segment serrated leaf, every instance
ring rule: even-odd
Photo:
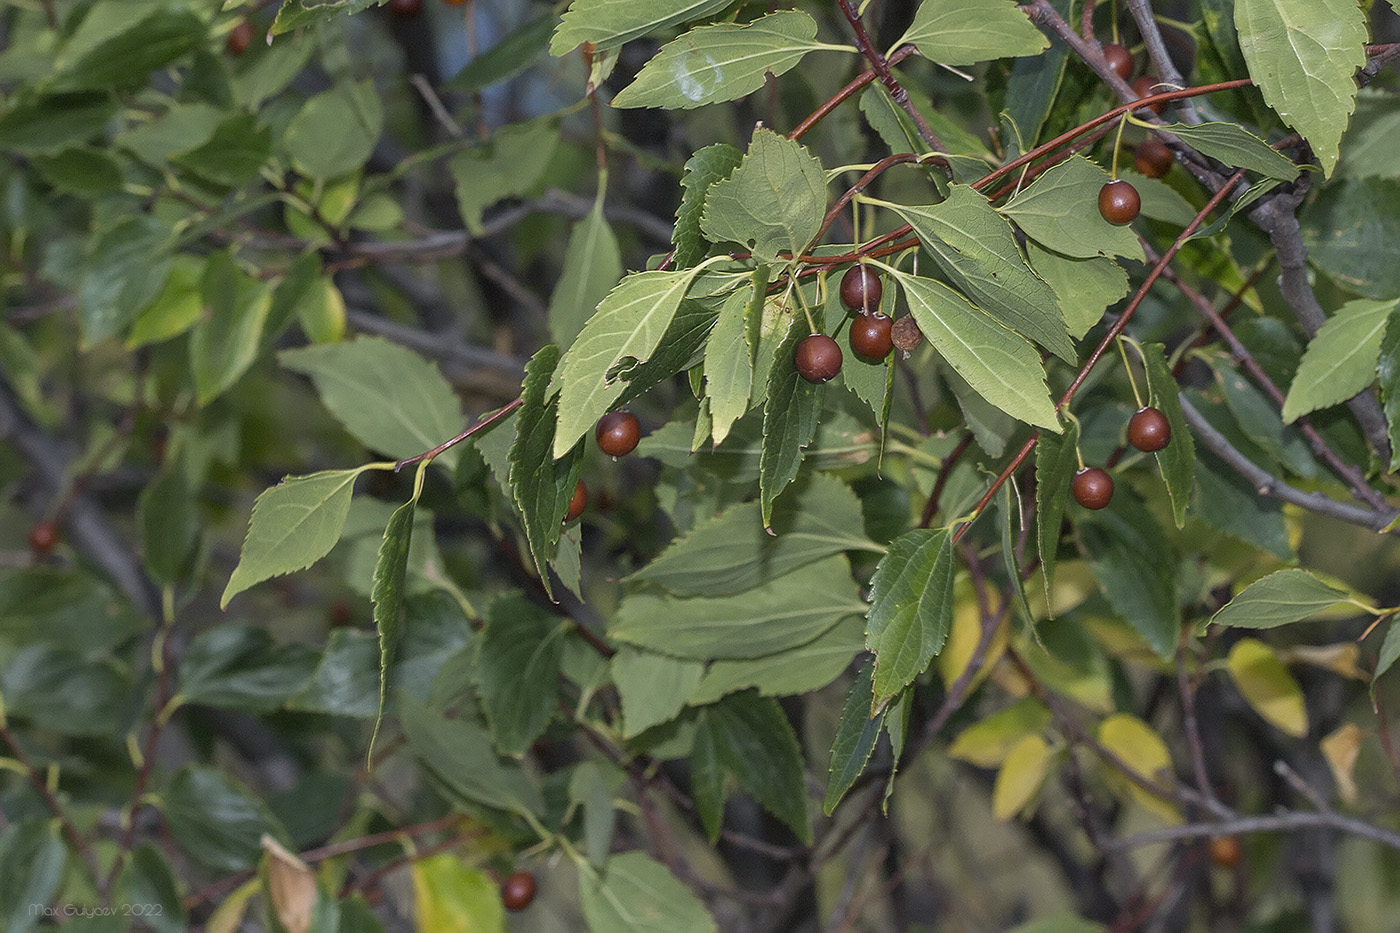
[[[732,692],[752,687],[757,689],[761,695],[778,697],[809,693],[827,685],[842,673],[864,646],[864,619],[853,614],[808,643],[754,659],[717,660],[709,664],[698,684],[688,698],[689,705],[702,705],[713,702]]]
[[[1306,348],[1282,409],[1284,423],[1291,423],[1303,414],[1343,402],[1361,392],[1376,378],[1379,355],[1390,317],[1400,305],[1400,299],[1381,301],[1358,299],[1345,303],[1318,331]]]
[[[673,876],[667,868],[640,852],[629,852],[609,857],[603,872],[583,871],[579,872],[579,897],[584,916],[592,933],[717,933],[717,927],[704,906],[688,888]],[[644,0],[649,5],[657,0]]]
[[[656,351],[697,271],[696,268],[670,272],[652,271],[634,273],[626,277],[605,297],[560,362],[555,377],[560,391],[558,423],[552,450],[555,460],[567,453],[622,394],[628,383],[608,374],[626,360],[647,361]]]
[[[1289,735],[1302,739],[1308,732],[1308,715],[1301,687],[1271,647],[1256,639],[1246,638],[1236,643],[1231,649],[1227,658],[1227,668],[1240,693],[1254,710],[1269,723]]]
[[[561,274],[550,299],[548,317],[554,341],[558,346],[569,346],[602,300],[621,278],[623,269],[619,244],[603,213],[603,200],[600,195],[589,213],[574,226],[565,252]]]
[[[329,553],[339,539],[349,511],[354,480],[369,467],[348,470],[328,471],[299,477],[287,476],[277,485],[263,492],[255,502],[239,560],[221,597],[221,607],[225,607],[233,596],[266,579],[304,569]]]
[[[532,816],[542,812],[544,805],[539,789],[530,774],[518,766],[497,756],[488,732],[476,724],[459,719],[448,719],[408,695],[401,695],[400,721],[411,749],[425,767],[451,792],[463,801]]]
[[[1259,629],[1276,627],[1300,621],[1346,601],[1347,597],[1344,592],[1325,583],[1308,571],[1300,569],[1284,569],[1273,573],[1250,584],[1214,615],[1210,622],[1224,626]]]
[[[1096,579],[1113,607],[1161,658],[1170,659],[1174,654],[1181,622],[1176,589],[1177,557],[1162,531],[1146,508],[1127,491],[1120,489],[1107,509],[1082,515],[1077,522],[1080,538]]]
[[[520,757],[543,732],[556,709],[564,636],[570,629],[568,622],[531,603],[518,593],[508,593],[493,602],[488,612],[488,621],[481,638],[474,680],[496,747],[502,754]]]
[[[1340,141],[1356,102],[1357,87],[1353,74],[1365,64],[1366,20],[1355,0],[1235,0],[1234,18],[1241,51],[1251,75],[1270,107],[1309,140],[1326,174],[1330,174],[1338,159]]]
[[[1142,348],[1148,387],[1150,404],[1164,413],[1171,428],[1171,440],[1168,446],[1155,454],[1159,468],[1172,503],[1174,519],[1178,528],[1184,527],[1186,513],[1195,485],[1195,449],[1194,438],[1185,419],[1181,405],[1178,385],[1168,365],[1164,347],[1160,344],[1144,344]]]
[[[1177,123],[1167,124],[1163,129],[1172,132],[1198,151],[1229,166],[1248,169],[1270,178],[1288,181],[1298,177],[1299,167],[1263,140],[1234,123],[1207,122],[1195,125]]]
[[[883,705],[924,671],[945,643],[952,620],[952,587],[955,565],[949,533],[943,529],[915,529],[896,539],[880,562],[870,583],[871,601],[867,625],[867,647],[875,653],[873,696],[876,705]]]
[[[1098,192],[1108,180],[1108,174],[1100,167],[1081,156],[1074,156],[1051,168],[1017,194],[999,210],[1014,221],[1026,235],[1048,249],[1073,258],[1090,258],[1098,256],[1119,256],[1143,262],[1144,258],[1141,245],[1130,228],[1112,225],[1102,217],[1097,208]]]
[[[613,682],[618,692],[622,707],[623,737],[629,739],[656,725],[670,721],[681,712],[704,674],[704,665],[698,661],[686,660],[624,646],[611,658],[610,665]]]
[[[597,51],[613,49],[631,40],[666,27],[706,17],[718,12],[728,5],[731,0],[574,0],[556,30],[550,45],[550,53],[556,57],[565,55],[585,42],[592,43]]]
[[[635,80],[616,95],[611,104],[617,108],[646,107],[669,109],[686,109],[740,98],[762,87],[768,74],[779,76],[796,66],[808,52],[831,47],[815,41],[818,24],[805,12],[788,10],[769,14],[743,25],[728,23],[697,27],[665,45],[640,71]]]
[[[719,658],[755,658],[808,643],[850,614],[865,611],[844,557],[834,555],[775,578],[762,587],[732,596],[683,599],[638,592],[624,599],[615,616],[609,634],[613,639],[677,657],[704,660]]]
[[[505,198],[529,194],[538,186],[552,159],[560,137],[555,117],[543,117],[529,122],[510,124],[500,129],[483,145],[458,153],[447,162],[452,175],[459,209],[468,230],[478,236],[483,233],[482,216],[485,209]]]
[[[1043,434],[1038,441],[1035,466],[1037,514],[1037,539],[1046,593],[1053,594],[1053,572],[1056,561],[1063,517],[1070,493],[1071,483],[1078,464],[1077,452],[1080,430],[1078,421],[1069,421],[1061,438]],[[1053,600],[1047,600],[1047,604],[1053,613]]]
[[[1028,342],[940,282],[895,271],[921,332],[944,359],[976,392],[993,405],[1015,418],[1057,432],[1061,430],[1058,417],[1051,401],[1039,355]]]
[[[1400,468],[1400,309],[1390,315],[1378,355],[1377,371],[1392,450],[1390,468],[1392,472]]]
[[[372,755],[374,743],[383,717],[388,697],[390,673],[397,652],[404,603],[408,561],[420,485],[416,483],[413,497],[394,511],[385,529],[374,573],[371,597],[374,608],[373,614],[379,645],[379,680],[378,703],[368,754]]]
[[[1112,259],[1104,256],[1076,259],[1048,250],[1033,242],[1027,242],[1027,251],[1030,263],[1036,274],[1046,281],[1058,296],[1069,335],[1079,340],[1101,319],[1105,310],[1127,294],[1129,283],[1127,273]]]
[[[873,751],[889,709],[887,704],[874,711],[873,677],[874,663],[872,659],[863,664],[852,685],[833,742],[826,795],[823,806],[825,814],[829,816],[862,773]]]
[[[1033,733],[1022,737],[1009,751],[1002,762],[993,786],[992,797],[993,814],[996,819],[1004,821],[1012,819],[1030,806],[1048,774],[1052,755],[1049,744],[1039,734]]]
[[[723,443],[733,423],[748,410],[753,378],[753,350],[749,343],[747,317],[755,289],[751,287],[735,291],[727,298],[706,344],[704,366],[706,398],[709,402],[712,421],[713,444]]]
[[[793,256],[804,250],[817,234],[826,209],[825,174],[820,161],[799,144],[760,126],[754,133],[741,165],[727,178],[713,185],[706,196],[701,229],[714,242],[734,242],[749,250],[760,262],[775,263],[783,251]]]
[[[936,205],[916,206],[885,204],[909,223],[924,245],[950,279],[970,300],[1005,326],[1036,342],[1069,363],[1077,359],[1055,291],[1031,270],[1016,244],[1010,224],[991,207],[986,198],[966,185],[950,185],[946,200]]]
[[[455,393],[434,364],[403,347],[379,337],[361,337],[347,343],[314,346],[281,352],[278,360],[289,369],[310,376],[325,406],[344,428],[368,448],[396,458],[406,458],[432,448],[458,433],[464,419]],[[456,463],[456,452],[449,450],[440,459],[450,467]]]
[[[759,504],[753,501],[733,506],[700,524],[671,545],[654,560],[626,580],[655,582],[678,596],[723,596],[743,592],[805,565],[847,550],[880,550],[860,532],[863,520],[859,499],[847,484],[824,474],[813,474],[775,504],[771,525],[774,535],[764,532]]]
[[[241,269],[229,251],[212,255],[206,264],[201,284],[204,313],[191,332],[189,345],[190,363],[199,404],[206,405],[232,386],[247,370],[258,356],[264,322],[271,307],[272,290],[269,285],[256,279]]]
[[[894,47],[907,43],[913,43],[924,57],[945,65],[968,65],[996,58],[1035,55],[1049,48],[1049,40],[1014,3],[1007,0],[923,0],[908,30]]]
[[[743,154],[738,148],[726,143],[715,143],[696,151],[686,163],[681,180],[683,191],[681,202],[677,209],[677,220],[673,234],[674,251],[673,262],[676,268],[684,269],[695,265],[705,258],[707,246],[701,231],[701,224],[708,192],[714,184],[730,176],[742,162]]]
[[[809,334],[804,322],[793,326],[778,349],[776,359],[768,379],[763,425],[763,442],[759,465],[760,502],[764,526],[771,529],[773,524],[773,505],[778,496],[796,477],[803,461],[805,448],[814,440],[821,409],[821,394],[818,386],[803,377],[796,368],[795,347]]]
[[[739,786],[771,813],[786,824],[803,843],[810,843],[812,838],[810,820],[807,809],[802,751],[790,724],[776,700],[745,691],[703,708],[698,717],[697,732],[709,732],[720,765],[737,778]]]

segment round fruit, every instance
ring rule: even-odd
[[[1156,407],[1145,407],[1134,414],[1129,421],[1128,436],[1130,443],[1139,450],[1145,452],[1153,452],[1161,450],[1169,444],[1171,437],[1171,427],[1165,415]]]
[[[1108,65],[1122,80],[1127,81],[1134,69],[1134,60],[1130,51],[1123,46],[1116,43],[1110,43],[1102,46],[1102,53]]]
[[[630,412],[614,411],[606,414],[599,420],[595,435],[599,448],[605,453],[615,457],[625,456],[635,449],[641,439],[641,431],[638,419]]]
[[[1080,470],[1075,475],[1072,482],[1072,492],[1076,502],[1087,509],[1098,510],[1107,506],[1113,497],[1114,483],[1110,475],[1103,469],[1094,467]]]
[[[1212,861],[1219,867],[1227,869],[1234,868],[1241,860],[1241,846],[1236,836],[1218,836],[1211,839],[1209,848]]]
[[[924,338],[922,333],[912,316],[906,315],[894,321],[891,330],[892,343],[897,347],[907,356],[921,344]]]
[[[1101,216],[1110,223],[1119,226],[1130,224],[1138,215],[1141,207],[1141,198],[1134,186],[1126,181],[1120,179],[1105,183],[1098,196],[1098,206]]]
[[[840,285],[840,296],[844,306],[853,311],[869,311],[879,307],[882,295],[882,283],[874,269],[862,264],[858,264],[849,268],[843,276]]]
[[[254,37],[254,28],[251,22],[245,19],[239,22],[229,33],[226,40],[227,51],[234,56],[242,56],[250,45]]]
[[[40,555],[46,554],[51,551],[58,542],[59,534],[57,527],[52,521],[43,520],[36,523],[31,529],[29,535],[29,543],[33,552]]]
[[[1135,158],[1135,168],[1142,175],[1153,178],[1160,178],[1166,175],[1174,162],[1174,154],[1167,145],[1155,136],[1150,136],[1137,147]]]
[[[1159,80],[1156,75],[1145,74],[1138,77],[1132,84],[1133,91],[1139,99],[1163,92],[1168,88],[1158,88]],[[1159,114],[1163,113],[1166,107],[1166,102],[1159,102],[1149,105],[1153,113]]]
[[[518,871],[511,874],[504,882],[501,887],[501,895],[503,906],[510,911],[520,911],[528,907],[535,897],[537,890],[536,880],[532,873],[525,871]]]
[[[798,344],[795,355],[795,362],[798,372],[810,382],[823,383],[833,378],[840,372],[842,365],[842,351],[834,339],[823,334],[815,334],[805,338]]]
[[[565,518],[565,522],[571,522],[579,517],[586,507],[588,499],[587,487],[580,480],[577,484],[569,504]]]
[[[397,17],[404,19],[410,19],[418,16],[421,11],[422,5],[422,0],[390,0],[389,6],[391,13]]]
[[[859,356],[872,362],[882,361],[891,351],[893,347],[892,332],[893,320],[883,314],[861,312],[851,324],[849,339],[852,350]]]

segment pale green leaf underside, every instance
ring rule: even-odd
[[[777,697],[804,694],[823,687],[841,674],[864,645],[864,618],[852,615],[812,641],[800,646],[755,659],[719,660],[709,665],[689,698],[689,704],[697,706],[714,702],[729,693],[751,687],[757,688],[760,695]]]
[[[1400,305],[1400,300],[1379,301],[1358,298],[1347,303],[1319,330],[1306,349],[1282,409],[1283,421],[1290,423],[1303,414],[1343,402],[1360,392],[1376,378],[1378,357],[1390,314]]]
[[[1052,287],[1059,299],[1069,333],[1075,339],[1082,338],[1102,317],[1107,307],[1124,297],[1128,290],[1128,275],[1112,258],[1100,256],[1079,259],[1068,257],[1044,248],[1035,243],[1028,243],[1027,253],[1034,271]]]
[[[716,445],[723,443],[733,423],[747,411],[752,390],[753,374],[753,353],[749,342],[746,311],[751,301],[753,287],[737,289],[726,300],[706,344],[704,367],[706,397],[710,404],[713,440]]]
[[[554,342],[560,346],[569,346],[601,301],[624,274],[620,246],[603,213],[603,203],[601,197],[586,217],[575,224],[565,253],[561,274],[549,302],[548,317]]]
[[[1105,170],[1081,156],[1075,156],[1050,169],[1017,194],[1000,211],[1014,221],[1026,235],[1048,249],[1075,258],[1089,258],[1101,255],[1120,256],[1142,262],[1144,258],[1141,245],[1129,227],[1114,226],[1103,219],[1097,208],[1098,192],[1109,179]]]
[[[1326,174],[1330,174],[1337,162],[1341,137],[1355,106],[1357,87],[1352,75],[1365,63],[1366,20],[1356,0],[1236,0],[1234,18],[1240,46],[1249,71],[1266,101],[1283,119],[1309,140]]]
[[[1285,568],[1250,584],[1210,619],[1213,623],[1225,626],[1249,628],[1269,628],[1296,622],[1336,605],[1346,599],[1345,593],[1324,583],[1306,570]]]
[[[664,866],[638,851],[611,856],[600,875],[589,870],[579,872],[579,901],[590,930],[611,933],[716,933],[717,928],[701,901]]]
[[[643,107],[685,109],[740,98],[762,87],[768,72],[778,77],[792,68],[809,52],[831,47],[814,41],[818,26],[808,14],[798,11],[784,11],[765,16],[746,25],[724,24],[698,27],[667,44],[643,68],[635,80],[613,99],[614,108]]]
[[[563,56],[585,42],[591,42],[599,50],[612,49],[655,30],[714,14],[726,7],[732,0],[575,0],[557,28],[550,44],[550,53],[556,56]]]
[[[279,484],[263,492],[255,502],[240,557],[221,598],[221,606],[226,606],[233,596],[266,579],[304,569],[326,555],[338,541],[349,511],[354,480],[366,467],[351,470],[327,471],[305,476],[287,477]]]
[[[1049,40],[1011,0],[923,0],[908,31],[895,46],[913,43],[924,57],[946,65],[968,65],[991,59],[1039,54],[1050,46]]]
[[[713,242],[734,242],[750,249],[757,260],[770,263],[777,261],[779,252],[795,254],[805,248],[817,233],[826,209],[825,175],[820,162],[802,146],[762,127],[755,131],[748,152],[734,173],[708,190],[701,228]]]
[[[389,675],[397,650],[401,617],[404,606],[408,561],[418,496],[416,489],[414,496],[395,511],[385,529],[373,578],[372,599],[374,610],[373,615],[379,642],[379,697],[370,745],[370,756],[382,721],[388,698]]]
[[[1295,178],[1299,172],[1298,166],[1259,138],[1233,123],[1207,122],[1192,126],[1178,123],[1170,124],[1163,128],[1178,136],[1198,151],[1227,165],[1251,170],[1268,177],[1286,181]]]

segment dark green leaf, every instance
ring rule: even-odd
[[[235,384],[256,359],[261,342],[263,324],[271,305],[271,287],[242,270],[231,252],[219,252],[210,257],[206,265],[202,283],[204,313],[191,332],[189,347],[191,366],[199,403],[205,406]]]
[[[1253,485],[1209,451],[1197,450],[1196,482],[1190,513],[1205,523],[1221,530],[1249,545],[1266,551],[1283,560],[1292,560],[1293,552],[1280,502],[1273,498],[1259,495]]]
[[[1184,527],[1186,513],[1195,485],[1195,450],[1194,439],[1183,415],[1177,383],[1168,365],[1163,346],[1159,344],[1142,345],[1149,393],[1150,403],[1165,414],[1171,429],[1171,443],[1155,455],[1172,503],[1174,518],[1178,528]]]
[[[490,49],[476,56],[454,77],[446,83],[444,88],[464,94],[474,93],[508,80],[530,68],[545,54],[556,20],[551,15],[540,15],[515,28]]]
[[[538,814],[544,805],[537,785],[522,768],[498,757],[492,745],[490,734],[478,725],[459,719],[447,719],[416,700],[404,695],[402,699],[400,719],[410,747],[420,760],[450,792],[466,802],[523,814]]]
[[[186,929],[186,913],[181,900],[180,886],[166,857],[151,843],[145,841],[131,851],[130,858],[118,882],[125,903],[131,906],[144,923],[160,933],[180,933]]]
[[[740,786],[770,812],[788,825],[803,842],[811,842],[811,828],[806,803],[802,752],[792,728],[776,700],[745,691],[701,710],[696,730],[709,733],[721,766],[736,777]]]
[[[37,97],[14,103],[0,118],[0,147],[28,154],[57,151],[87,142],[102,131],[118,109],[116,102],[107,94],[57,94]]]
[[[863,664],[850,690],[831,750],[831,763],[823,811],[829,816],[862,773],[873,751],[886,717],[889,707],[882,704],[875,713],[873,686],[874,659]]]
[[[87,736],[111,736],[124,728],[133,693],[129,675],[110,659],[84,658],[64,648],[48,644],[38,644],[14,653],[0,674],[0,691],[8,716],[27,720],[37,727],[64,735]]]
[[[955,565],[950,537],[945,529],[915,529],[896,539],[880,562],[870,584],[871,602],[867,626],[867,647],[875,653],[873,692],[875,705],[882,706],[923,672],[945,643],[952,620],[952,588]]]
[[[134,320],[142,309],[160,292],[170,268],[168,228],[151,216],[127,216],[112,225],[95,233],[89,246],[85,264],[77,288],[83,343],[89,346],[118,333]]]
[[[379,676],[377,712],[370,743],[371,753],[386,707],[390,684],[390,671],[395,660],[399,642],[409,556],[418,497],[421,487],[416,481],[413,497],[394,512],[386,526],[374,572],[371,596],[374,607],[374,619],[379,645]]]
[[[10,933],[24,933],[38,926],[43,917],[35,908],[49,905],[58,892],[63,878],[68,850],[58,836],[58,828],[47,816],[10,823],[0,836],[0,927]]]
[[[265,630],[237,623],[219,625],[202,633],[192,641],[180,664],[180,695],[184,701],[207,706],[246,710],[252,712],[269,712],[280,707],[290,695],[302,687],[315,669],[318,656],[301,645],[278,646]]]
[[[260,800],[226,774],[209,767],[188,766],[178,773],[167,790],[160,796],[159,805],[174,837],[188,854],[213,871],[231,873],[253,868],[261,856],[261,839],[265,833],[285,841],[285,834]]]
[[[1400,469],[1400,309],[1390,314],[1379,353],[1377,368],[1380,388],[1388,424],[1392,455],[1390,466],[1391,472]]]
[[[767,402],[764,411],[762,452],[759,467],[761,510],[765,527],[772,529],[774,500],[796,477],[803,461],[805,449],[815,437],[821,408],[821,394],[817,385],[804,378],[796,368],[795,346],[810,333],[804,322],[793,325],[778,349],[776,359],[767,381]]]
[[[497,749],[506,755],[521,756],[544,731],[557,707],[560,668],[565,634],[572,629],[567,621],[547,612],[518,594],[508,594],[494,601],[487,614],[488,621],[482,635],[474,679]]]
[[[172,584],[188,561],[197,535],[196,504],[183,471],[176,469],[166,469],[143,492],[138,500],[137,517],[141,532],[143,557],[148,571],[157,582],[163,585]]]
[[[1168,659],[1174,656],[1181,622],[1176,590],[1177,558],[1163,532],[1146,509],[1128,490],[1119,489],[1108,507],[1096,512],[1086,512],[1076,523],[1087,556],[1096,579],[1113,607],[1160,657]]]
[[[673,265],[678,269],[690,268],[704,259],[708,251],[701,229],[701,222],[708,193],[715,183],[729,177],[742,161],[743,153],[737,148],[726,143],[716,143],[696,151],[686,163],[681,182],[683,192],[673,236],[674,246]]]
[[[236,112],[224,118],[215,128],[211,137],[201,145],[174,156],[171,160],[174,164],[218,185],[237,187],[254,180],[271,154],[271,133],[268,127],[260,125],[256,117],[248,113]]]
[[[59,90],[110,89],[133,87],[144,82],[151,71],[169,65],[187,54],[206,34],[205,22],[191,11],[174,6],[159,6],[143,16],[134,16],[126,7],[98,4],[92,10],[55,58],[53,86]]]
[[[1388,300],[1400,295],[1400,179],[1346,179],[1327,187],[1326,192],[1310,204],[1300,216],[1309,258],[1313,266],[1345,289],[1366,298]]]
[[[1301,569],[1283,569],[1275,572],[1252,583],[1236,595],[1212,617],[1211,622],[1222,626],[1261,629],[1295,623],[1347,601],[1345,592],[1325,583],[1309,572]]]
[[[1078,466],[1077,448],[1079,441],[1080,429],[1078,421],[1069,421],[1062,437],[1042,433],[1038,441],[1035,464],[1037,516],[1037,540],[1047,595],[1053,593],[1053,571],[1057,558],[1063,517],[1068,501],[1072,480]],[[1050,597],[1046,603],[1053,608],[1054,600]]]

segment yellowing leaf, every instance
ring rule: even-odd
[[[1171,759],[1166,744],[1148,724],[1136,717],[1126,714],[1115,714],[1105,719],[1099,726],[1098,739],[1103,746],[1143,776],[1165,786],[1170,786],[1174,781]],[[1122,777],[1128,795],[1148,810],[1172,823],[1181,823],[1181,815],[1171,804],[1137,784]],[[1115,769],[1109,763],[1110,772]]]
[[[234,933],[241,927],[252,897],[262,890],[262,881],[255,877],[238,888],[224,900],[208,919],[205,928],[209,933]]]
[[[1227,661],[1229,672],[1241,694],[1254,710],[1268,722],[1287,734],[1297,737],[1306,735],[1308,727],[1307,711],[1300,686],[1271,647],[1255,639],[1246,638],[1237,643],[1230,651]]]
[[[505,915],[497,887],[486,875],[466,865],[452,853],[441,853],[414,862],[411,868],[416,928],[435,933],[505,933]]]
[[[981,633],[979,608],[970,590],[959,588],[956,596],[952,622],[945,645],[936,658],[937,669],[945,687],[954,683],[961,675],[973,658]],[[986,653],[984,663],[969,685],[969,693],[985,678],[1004,653],[1009,642],[1010,618],[1009,613],[993,635]],[[991,610],[996,612],[996,603]]]
[[[1353,723],[1345,723],[1320,741],[1320,748],[1331,770],[1337,785],[1339,795],[1343,802],[1353,806],[1358,800],[1358,789],[1354,779],[1354,770],[1359,751],[1365,736],[1362,730]]]
[[[1029,698],[1018,701],[962,731],[948,750],[951,757],[985,768],[997,767],[1002,764],[1014,747],[1030,733],[1035,733],[1049,725],[1050,712],[1038,701]]]
[[[1006,821],[1024,811],[1032,802],[1048,774],[1051,756],[1050,745],[1038,734],[1031,734],[1024,737],[1009,751],[995,780],[992,797],[993,812],[996,819]]]

